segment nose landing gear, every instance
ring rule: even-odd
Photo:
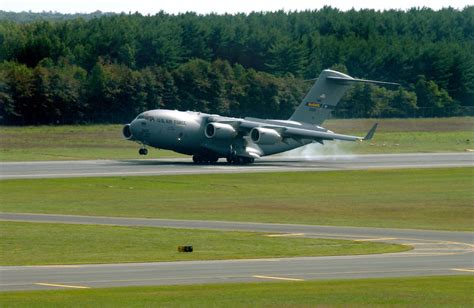
[[[140,148],[139,150],[139,154],[142,155],[147,155],[148,154],[148,150],[145,148]]]

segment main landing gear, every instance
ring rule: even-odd
[[[231,155],[227,157],[227,161],[229,164],[240,165],[247,164],[251,164],[254,162],[254,158],[238,156]]]
[[[193,155],[192,159],[195,164],[216,164],[218,161],[219,157],[215,154],[211,153],[205,153],[207,154],[200,153],[202,154],[197,154]],[[250,164],[254,162],[254,158],[234,155],[230,155],[226,157],[229,164],[237,165],[241,165]]]
[[[139,150],[139,154],[142,155],[147,155],[148,154],[148,150],[145,148],[140,148]]]
[[[196,164],[216,164],[219,158],[217,155],[212,154],[206,155],[200,154],[197,154],[193,155],[193,162]]]

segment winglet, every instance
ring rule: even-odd
[[[371,140],[373,137],[377,128],[378,124],[379,123],[375,123],[372,128],[371,128],[367,134],[363,139],[364,140]]]

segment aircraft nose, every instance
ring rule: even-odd
[[[139,124],[137,120],[133,120],[130,124],[130,129],[132,134],[136,136],[139,134]]]
[[[142,136],[142,131],[144,127],[145,129],[144,125],[145,127],[147,122],[142,119],[134,119],[129,125],[130,131],[132,135],[135,140],[139,140]]]

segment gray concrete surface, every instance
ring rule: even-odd
[[[309,159],[275,156],[266,157],[256,161],[254,164],[241,166],[228,165],[222,162],[215,165],[194,165],[190,159],[157,159],[135,160],[104,160],[70,161],[20,162],[0,162],[0,179],[52,178],[67,177],[134,176],[194,174],[237,173],[262,172],[313,171],[336,170],[352,170],[382,168],[422,168],[474,166],[474,153],[431,153],[429,154],[387,154],[365,155],[320,156]]]

